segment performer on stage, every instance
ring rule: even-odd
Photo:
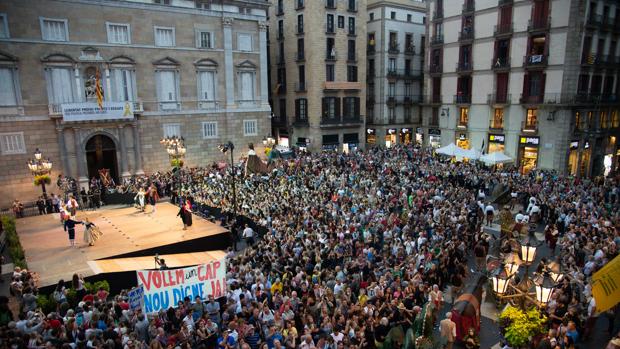
[[[184,226],[182,230],[186,230],[188,226],[192,226],[192,217],[191,204],[189,199],[186,199],[185,204],[182,205],[178,214],[176,215],[181,217]]]
[[[79,206],[78,202],[73,195],[70,195],[69,199],[67,202],[66,208],[69,213],[71,217],[71,218],[75,218],[77,211],[77,210]]]
[[[75,242],[75,227],[77,224],[81,224],[83,222],[79,221],[73,220],[74,217],[67,217],[64,222],[64,230],[68,232],[70,244],[71,247],[76,247]]]
[[[148,193],[148,201],[151,206],[152,206],[152,210],[151,213],[155,213],[156,209],[156,204],[159,199],[157,188],[154,183],[152,183],[148,190],[147,195]]]
[[[102,234],[100,230],[94,223],[90,222],[88,218],[84,218],[86,219],[81,223],[85,226],[84,233],[84,242],[89,246],[93,246],[94,244]]]
[[[141,212],[144,212],[145,210],[145,197],[146,193],[143,187],[140,187],[140,188],[134,199],[134,200],[136,203]]]

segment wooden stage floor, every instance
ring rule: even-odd
[[[44,287],[55,284],[61,279],[69,281],[74,273],[83,274],[85,278],[96,274],[89,266],[88,262],[132,253],[138,251],[155,249],[160,246],[173,245],[228,232],[225,228],[194,215],[192,227],[184,231],[180,218],[176,216],[179,208],[167,202],[158,203],[156,213],[151,215],[139,212],[134,207],[124,208],[107,207],[96,211],[79,211],[76,220],[82,220],[86,217],[100,228],[104,235],[92,246],[87,246],[83,240],[83,225],[76,226],[76,240],[79,244],[79,248],[70,248],[68,235],[54,215],[35,216],[16,220],[16,229],[25,252],[27,262],[29,269],[38,273],[40,278],[39,286]],[[214,250],[208,246],[195,246],[200,250]]]

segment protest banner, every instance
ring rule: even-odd
[[[597,311],[602,312],[612,308],[620,302],[620,256],[616,256],[613,260],[609,262],[592,276],[592,293],[595,299]]]
[[[128,292],[128,302],[131,310],[142,309],[143,307],[144,288],[143,286],[139,286],[132,289]]]
[[[137,271],[137,275],[138,285],[144,287],[144,311],[147,313],[152,313],[175,306],[187,296],[193,301],[197,295],[204,299],[211,295],[217,298],[225,295],[226,289],[225,275],[226,267],[225,259],[222,259],[199,265],[185,268],[162,270],[141,270]]]

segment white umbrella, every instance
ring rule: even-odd
[[[502,152],[498,151],[481,156],[479,160],[489,165],[493,165],[501,163],[506,163],[513,162],[513,159],[506,155]]]
[[[457,146],[453,143],[450,143],[449,145],[436,149],[436,153],[444,155],[462,157],[466,156],[465,155],[465,150]]]
[[[465,150],[464,153],[463,157],[470,159],[475,160],[479,159],[481,155],[482,155],[480,151],[477,150],[472,148],[473,149]]]

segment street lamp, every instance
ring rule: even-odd
[[[521,258],[524,264],[527,266],[531,265],[535,261],[536,252],[538,245],[534,244],[535,236],[532,234],[526,237],[520,242],[521,248]]]
[[[34,159],[30,159],[27,163],[28,167],[32,174],[35,178],[35,185],[41,185],[44,199],[47,199],[46,189],[45,185],[47,181],[51,181],[50,177],[48,176],[51,172],[53,164],[50,159],[44,159],[39,149],[37,148],[34,154]]]
[[[180,191],[181,187],[180,178],[180,174],[179,169],[183,166],[183,162],[182,158],[184,158],[187,150],[184,144],[184,137],[170,136],[172,137],[164,137],[161,141],[160,139],[160,144],[164,145],[170,159],[171,165],[174,168],[173,171],[176,169],[175,174],[178,179],[177,188],[177,194],[180,199]]]
[[[230,164],[232,176],[231,178],[233,195],[233,211],[234,219],[237,220],[237,207],[236,190],[235,181],[236,171],[234,165],[234,144],[230,141],[224,144],[220,144],[218,147],[220,151],[224,154],[227,152],[230,152]]]
[[[270,137],[263,137],[263,138],[262,142],[265,147],[272,147],[275,143],[275,139],[273,137],[269,136]]]
[[[501,296],[505,294],[507,290],[509,283],[510,279],[512,275],[507,273],[508,267],[502,265],[491,279],[492,283],[493,290],[497,295]]]
[[[535,288],[536,292],[536,300],[543,306],[547,304],[550,300],[553,290],[556,285],[549,272],[545,271],[538,279],[535,283],[536,284]]]

